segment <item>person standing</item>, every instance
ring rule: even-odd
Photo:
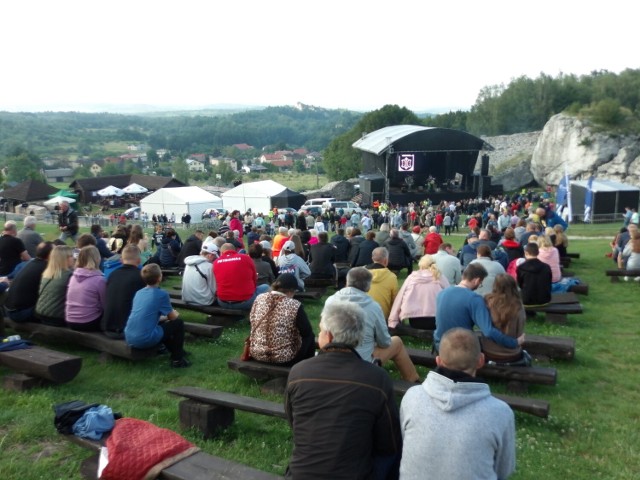
[[[59,203],[59,212],[58,219],[59,229],[61,233],[59,239],[65,241],[69,238],[76,242],[78,234],[78,216],[76,211],[70,207],[69,202],[65,201]]]
[[[484,356],[481,352],[479,340],[471,330],[455,328],[448,331],[442,338],[439,354],[436,358],[437,368],[429,373],[423,384],[409,389],[402,400],[400,410],[400,422],[404,445],[400,467],[400,477],[404,480],[422,479],[427,477],[445,479],[505,479],[514,472],[516,464],[515,422],[513,412],[507,404],[492,396],[488,385],[476,378],[476,371],[484,365]]]

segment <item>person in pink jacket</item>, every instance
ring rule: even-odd
[[[100,323],[104,309],[106,294],[106,281],[103,274],[99,269],[101,258],[98,249],[94,246],[85,246],[80,250],[75,268],[68,285],[65,312],[67,326],[74,330],[87,331],[101,331]]]
[[[388,326],[395,329],[404,318],[435,317],[436,307],[436,296],[442,290],[450,286],[449,282],[439,271],[432,256],[427,254],[422,257],[418,263],[419,269],[408,276],[395,299],[388,320]],[[423,325],[411,324],[416,328],[425,328]],[[433,322],[431,329],[435,328],[435,322]]]

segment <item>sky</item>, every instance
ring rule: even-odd
[[[521,76],[570,74],[583,75],[599,69],[618,73],[627,68],[639,68],[637,21],[640,6],[631,1],[611,0],[604,3],[567,0],[524,2],[494,0],[453,2],[426,0],[295,0],[180,0],[111,0],[107,2],[67,0],[22,0],[1,2],[0,9],[0,110],[20,111],[73,110],[79,111],[114,110],[114,106],[133,105],[197,108],[221,104],[255,106],[293,105],[299,102],[317,107],[370,111],[391,103],[418,112],[438,112],[471,108],[483,87],[508,83]]]

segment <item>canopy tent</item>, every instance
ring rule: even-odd
[[[621,219],[620,215],[624,213],[625,207],[638,208],[640,200],[640,188],[630,185],[610,180],[604,180],[592,179],[591,185],[588,180],[579,180],[570,182],[571,195],[571,211],[574,216],[583,216],[585,212],[585,208],[589,204],[591,216],[597,215],[601,216],[605,215],[610,216],[614,219]]]
[[[60,197],[65,197],[75,199],[77,199],[79,195],[72,191],[65,189],[61,189],[54,193],[49,195],[49,198]]]
[[[208,208],[222,208],[222,199],[214,195],[199,187],[194,186],[186,187],[162,188],[148,195],[140,201],[141,211],[147,213],[150,217],[154,214],[165,214],[169,216],[173,213],[179,219],[183,214],[188,213],[194,221],[199,221],[203,212]]]
[[[274,207],[281,207],[291,206],[295,208],[299,207],[305,200],[304,196],[288,189],[284,186],[272,180],[265,180],[256,182],[244,183],[222,194],[222,198],[225,208],[231,211],[236,210],[246,213],[250,208],[252,212],[265,214]]]
[[[122,196],[125,192],[121,189],[110,185],[96,192],[99,196],[103,197],[114,196]]]
[[[136,183],[133,183],[122,189],[125,193],[130,194],[138,194],[147,193],[148,189]]]
[[[42,203],[47,206],[55,206],[63,202],[73,203],[77,201],[73,198],[68,197],[64,196],[56,196]]]

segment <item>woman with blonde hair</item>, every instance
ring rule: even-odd
[[[449,286],[448,280],[441,274],[432,256],[428,254],[420,258],[418,265],[419,269],[411,273],[404,282],[395,299],[388,320],[388,327],[395,328],[403,319],[408,318],[412,327],[431,330],[435,329],[436,296],[441,291]]]
[[[524,334],[526,315],[517,286],[516,282],[509,274],[500,274],[495,277],[492,292],[483,297],[491,314],[493,325],[504,334],[516,338]],[[482,350],[487,360],[502,363],[523,362],[523,364],[530,363],[530,359],[520,347],[509,349],[498,344],[486,337],[481,337]]]
[[[87,246],[80,249],[75,269],[70,279],[66,297],[65,317],[67,325],[74,330],[87,331],[101,331],[100,323],[103,312],[106,295],[106,281],[100,269],[100,254],[95,246]]]
[[[568,239],[561,224],[557,224],[553,227],[555,235],[554,245],[558,251],[561,258],[566,257],[567,255]]]
[[[46,268],[43,273],[39,289],[39,295],[35,309],[35,317],[44,324],[52,326],[66,326],[65,317],[66,295],[69,282],[72,275],[72,268],[74,264],[73,251],[71,247],[64,245],[58,245],[53,248],[49,257]]]

